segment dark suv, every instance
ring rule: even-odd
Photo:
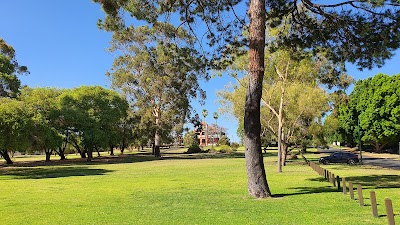
[[[346,152],[335,152],[328,156],[322,157],[319,160],[319,162],[323,164],[334,163],[341,163],[354,164],[359,162],[358,155],[352,153]]]

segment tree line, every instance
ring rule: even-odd
[[[188,113],[179,109],[189,108],[186,94],[177,95],[176,92],[180,90],[184,91],[191,83],[185,84],[182,78],[163,76],[161,80],[157,77],[159,70],[146,71],[147,76],[137,76],[144,88],[133,91],[135,98],[122,91],[125,95],[97,86],[83,86],[70,89],[48,88],[44,87],[40,88],[21,87],[18,77],[22,74],[29,73],[27,67],[18,65],[14,49],[0,38],[0,76],[0,154],[9,165],[13,163],[9,154],[14,151],[27,152],[39,151],[46,153],[46,161],[50,160],[51,155],[55,153],[59,155],[61,160],[65,159],[65,151],[68,146],[72,146],[81,156],[91,162],[93,156],[93,152],[107,149],[112,156],[114,148],[119,148],[122,152],[130,144],[142,147],[150,143],[159,148],[160,143],[171,143],[174,138],[180,137],[183,131],[183,125]],[[172,83],[177,86],[177,90],[170,90],[166,87]],[[159,149],[153,148],[156,156],[160,156]],[[117,69],[116,73],[122,76],[121,71]],[[115,75],[115,79],[122,79]],[[155,68],[150,65],[150,70]],[[181,108],[176,106],[181,104]]]

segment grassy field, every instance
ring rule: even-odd
[[[386,224],[383,207],[383,197],[392,197],[397,216],[395,221],[400,224],[400,172],[363,166],[331,165],[326,167],[336,174],[347,177],[355,182],[362,183],[366,189],[377,190],[380,218],[372,218],[369,207],[360,207],[357,202],[342,194],[326,182],[300,160],[291,162],[285,167],[283,173],[275,173],[276,154],[268,152],[265,157],[267,176],[274,198],[259,200],[255,200],[248,196],[244,156],[240,152],[235,154],[217,154],[185,155],[173,153],[167,154],[160,160],[140,154],[129,154],[123,157],[96,159],[91,164],[83,161],[67,160],[67,163],[44,166],[40,164],[22,164],[25,166],[0,167],[0,200],[1,224]],[[370,196],[366,191],[364,197]]]

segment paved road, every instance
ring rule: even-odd
[[[367,165],[380,166],[380,167],[389,168],[391,169],[400,170],[400,160],[398,160],[391,158],[387,158],[379,156],[380,157],[375,156],[378,154],[363,152],[363,163]],[[335,148],[332,148],[328,149],[317,149],[322,153],[330,153],[340,151],[342,151],[342,149]]]

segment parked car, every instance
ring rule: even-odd
[[[351,165],[359,162],[358,155],[352,153],[346,152],[335,152],[328,156],[322,157],[319,160],[319,162],[323,164],[334,163],[344,163],[351,164]]]

